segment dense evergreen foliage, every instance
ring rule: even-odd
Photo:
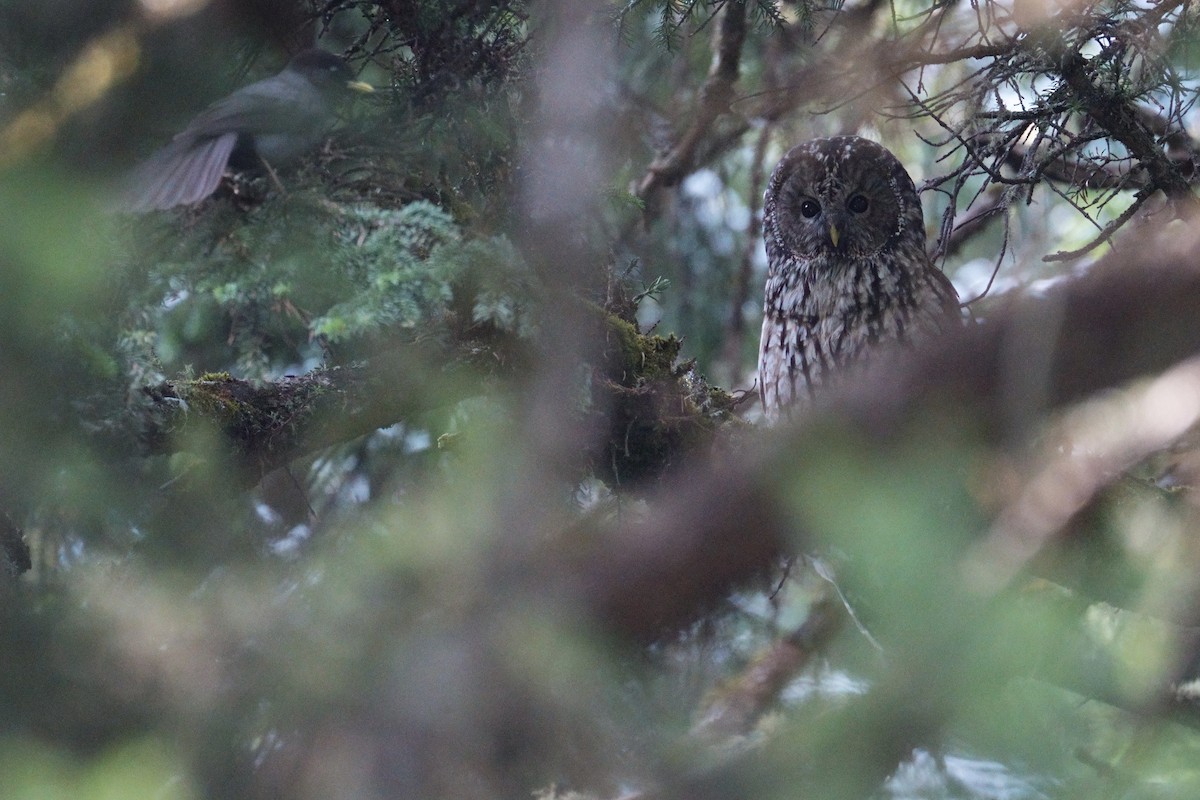
[[[1200,742],[1195,424],[1200,423],[1200,236],[1195,232],[1197,11],[1185,2],[842,3],[636,0],[625,4],[343,0],[15,2],[0,3],[0,709],[0,797],[502,797],[1155,798],[1196,796]],[[846,131],[880,139],[902,158],[922,191],[932,254],[970,304],[964,332],[890,360],[775,428],[762,425],[753,387],[764,266],[759,229],[764,176],[796,141]],[[277,70],[288,54],[313,44],[339,52],[377,92],[353,104],[322,146],[298,163],[228,176],[216,195],[195,206],[135,216],[112,211],[121,176],[216,97]]]

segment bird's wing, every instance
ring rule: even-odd
[[[121,209],[130,213],[139,213],[170,208],[177,205],[196,203],[213,193],[219,184],[237,140],[237,133],[230,132],[222,135],[201,138],[191,137],[186,139],[178,137],[144,162],[131,173],[122,195]]]
[[[314,113],[324,109],[325,99],[306,77],[292,71],[285,71],[279,74],[244,87],[217,101],[196,116],[176,138],[183,139],[219,136],[231,130],[249,134],[288,132],[311,123]]]

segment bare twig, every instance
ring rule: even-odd
[[[1073,260],[1085,255],[1110,240],[1120,228],[1124,226],[1153,195],[1152,192],[1144,191],[1138,193],[1133,203],[1119,216],[1104,227],[1099,235],[1083,247],[1070,251],[1060,251],[1043,257],[1043,261],[1050,262],[1060,262]]]

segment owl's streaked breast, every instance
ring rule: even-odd
[[[840,374],[866,363],[869,352],[886,343],[910,342],[958,324],[957,297],[951,284],[927,258],[916,190],[900,164],[884,147],[855,136],[814,141],[791,150],[772,174],[764,206],[764,223],[769,264],[759,362],[760,394],[768,417],[776,417]],[[795,218],[796,198],[813,197],[827,203],[848,193],[829,183],[844,175],[861,182],[874,215],[848,216],[844,209],[833,209],[829,216],[844,225],[873,226],[850,230],[856,236],[885,243],[859,258],[834,249],[829,242],[813,246],[812,224],[824,224],[825,217],[814,214],[812,220]],[[803,242],[805,255],[792,249],[790,242]],[[838,159],[858,159],[848,167]]]

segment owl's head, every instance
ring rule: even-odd
[[[801,260],[827,256],[838,259],[869,257],[902,242],[924,249],[924,231],[920,204],[913,182],[896,157],[883,146],[855,135],[811,140],[792,148],[776,167],[770,179],[764,200],[764,231],[769,245]]]

